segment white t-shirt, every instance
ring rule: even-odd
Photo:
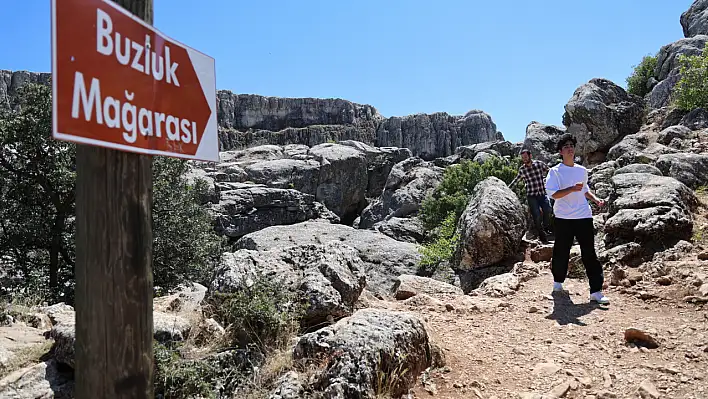
[[[555,217],[563,219],[577,219],[592,218],[592,213],[590,205],[588,201],[585,197],[585,193],[588,192],[588,176],[587,169],[581,165],[576,164],[572,167],[560,163],[549,170],[546,179],[546,183],[545,187],[549,198],[557,191],[561,190],[582,182],[583,186],[582,190],[578,192],[572,192],[559,199],[555,199],[554,210]]]

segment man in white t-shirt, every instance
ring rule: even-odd
[[[555,200],[554,207],[555,242],[553,250],[552,267],[552,272],[554,279],[553,291],[563,291],[562,285],[567,275],[570,250],[576,237],[581,249],[581,256],[589,280],[590,290],[590,300],[603,304],[609,303],[609,299],[603,295],[602,290],[604,279],[602,266],[597,257],[594,245],[594,230],[592,212],[588,199],[594,202],[600,207],[604,206],[604,201],[596,197],[588,188],[588,173],[586,168],[574,163],[576,139],[571,134],[563,134],[557,144],[557,149],[561,154],[563,161],[549,170],[545,186],[548,195]]]

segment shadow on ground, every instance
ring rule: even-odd
[[[594,310],[607,310],[607,307],[598,304],[594,302],[588,302],[576,304],[572,300],[568,292],[568,291],[552,292],[554,304],[552,313],[545,318],[555,320],[561,325],[574,324],[581,326],[585,326],[587,325],[578,318],[589,314]]]

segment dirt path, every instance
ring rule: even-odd
[[[568,280],[565,285],[569,295],[550,295],[552,280],[549,270],[543,270],[541,275],[528,281],[514,294],[498,299],[480,297],[448,298],[413,297],[407,301],[389,305],[399,309],[417,312],[425,318],[446,354],[447,368],[420,379],[414,390],[416,398],[538,398],[555,397],[578,398],[640,398],[639,390],[643,391],[644,397],[687,398],[708,398],[708,310],[698,305],[686,304],[679,301],[648,303],[625,290],[611,288],[605,292],[613,302],[608,306],[589,305],[586,280]],[[631,326],[651,333],[659,343],[659,348],[649,349],[625,343],[624,333]]]

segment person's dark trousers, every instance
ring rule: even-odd
[[[550,216],[552,212],[548,199],[545,195],[536,195],[534,196],[527,196],[528,203],[534,222],[535,227],[541,237],[545,236],[545,230],[550,229]],[[543,212],[543,225],[541,225],[541,209]]]
[[[573,244],[574,238],[577,238],[581,251],[581,256],[589,281],[590,289],[590,293],[601,291],[604,279],[602,266],[597,257],[594,245],[594,227],[592,218],[580,219],[563,219],[555,217],[555,229],[556,239],[554,244],[552,262],[552,272],[555,282],[563,283],[567,275],[570,251]]]

